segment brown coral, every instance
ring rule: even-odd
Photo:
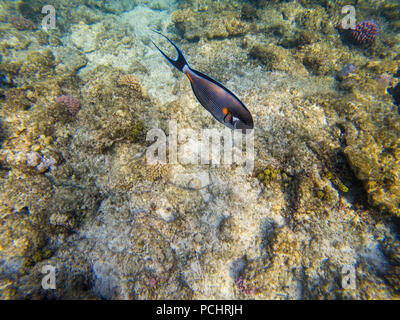
[[[9,23],[10,23],[18,30],[32,30],[36,29],[36,27],[32,20],[24,18],[25,17],[19,16],[13,16],[9,18]]]
[[[124,75],[119,78],[118,83],[120,85],[128,87],[132,92],[135,97],[139,98],[143,96],[142,87],[141,89],[140,81],[133,75]]]
[[[191,10],[192,9],[183,10],[179,9],[172,14],[171,18],[180,33],[188,40],[194,40],[202,38],[212,39],[219,38],[226,38],[243,35],[250,30],[250,24],[240,19],[241,14],[235,10],[223,10],[219,8],[209,8],[208,10],[200,12]],[[214,9],[218,11],[218,15],[210,14]]]
[[[146,174],[148,178],[155,181],[156,180],[162,179],[168,177],[171,168],[169,164],[156,160],[146,164]]]

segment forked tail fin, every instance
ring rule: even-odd
[[[177,51],[178,55],[176,59],[177,60],[174,60],[169,57],[152,41],[152,42],[155,46],[166,59],[176,68],[180,71],[183,72],[183,69],[185,65],[189,66],[189,65],[185,58],[183,54],[177,45],[167,37],[159,32],[154,30],[153,31],[153,32],[157,33],[164,37],[174,46]]]

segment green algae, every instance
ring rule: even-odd
[[[333,194],[331,189],[327,186],[326,186],[322,189],[324,190],[319,190],[317,193],[317,197],[322,200],[328,202],[330,202],[334,200]]]
[[[281,170],[277,168],[270,167],[266,168],[261,172],[256,175],[258,180],[264,184],[264,185],[268,185],[273,182],[280,182],[285,187],[287,187],[290,180],[290,179],[286,173],[282,170]]]
[[[349,191],[349,188],[335,175],[332,172],[328,171],[322,176],[326,179],[331,181],[341,192],[345,193]]]

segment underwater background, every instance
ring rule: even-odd
[[[80,0],[0,1],[0,299],[400,299],[400,83],[400,2],[376,0],[316,1],[310,0],[264,1]],[[182,143],[179,163],[148,163],[144,153],[152,143],[145,138],[150,129],[160,128],[169,135],[171,119],[176,122],[178,129],[202,130],[222,127],[197,101],[185,76],[170,66],[151,42],[152,39],[174,58],[173,47],[151,30],[161,31],[181,48],[190,65],[222,83],[239,97],[250,111],[254,120],[254,170],[247,174],[236,164],[229,166],[194,165],[189,162],[199,136]],[[344,5],[355,7],[357,28],[349,30],[341,26]],[[47,290],[42,287],[43,269],[48,264],[56,269],[56,289]],[[41,28],[45,5],[54,5],[56,16],[55,29]],[[345,266],[355,269],[354,282],[350,289],[343,284]]]

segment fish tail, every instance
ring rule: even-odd
[[[166,59],[167,60],[176,68],[180,71],[183,72],[184,67],[189,65],[181,50],[179,48],[174,42],[164,35],[157,31],[153,30],[153,32],[157,33],[164,37],[174,46],[177,51],[178,55],[176,59],[174,60],[169,57],[152,41],[154,45]]]

